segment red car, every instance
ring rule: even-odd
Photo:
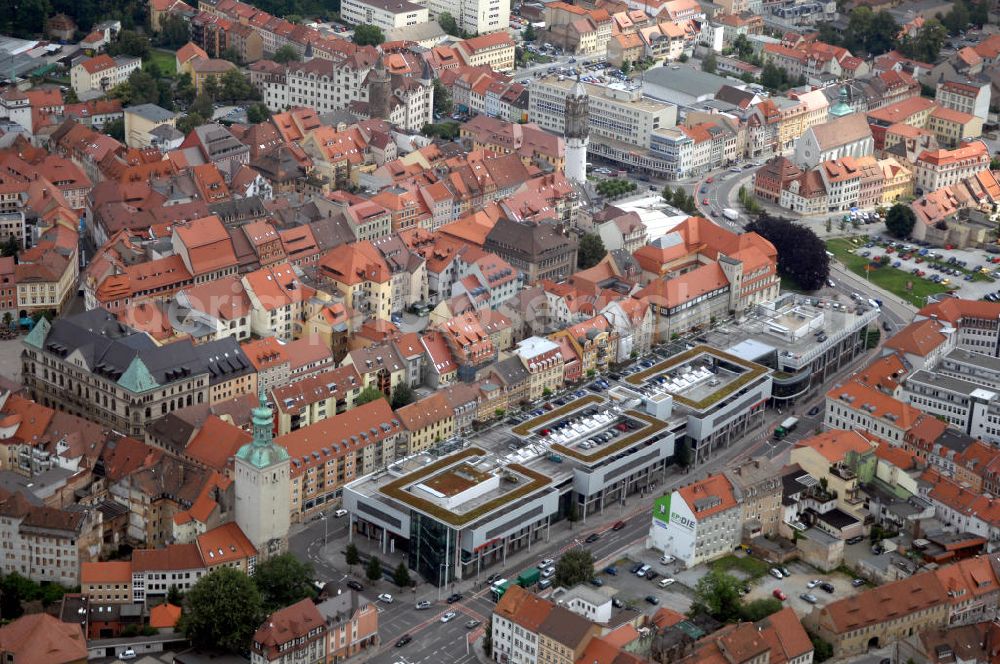
[[[618,521],[612,526],[612,530],[614,531],[618,531],[624,528],[625,528],[626,524],[624,521]]]
[[[704,181],[707,183],[711,183],[714,181],[713,177],[709,177]]]
[[[703,205],[708,205],[709,203],[709,199],[706,198],[702,200]]]
[[[786,600],[787,596],[780,588],[776,588],[773,592],[772,595],[776,598],[782,601]]]

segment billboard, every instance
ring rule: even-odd
[[[654,520],[658,520],[663,522],[663,524],[669,523],[670,517],[671,494],[667,494],[655,500],[653,506],[653,516]]]

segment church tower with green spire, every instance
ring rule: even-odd
[[[290,522],[290,458],[286,449],[273,442],[273,414],[261,390],[258,408],[252,410],[253,440],[238,450],[235,461],[236,478],[235,483],[235,521],[257,549],[261,561],[287,551]]]
[[[849,103],[848,91],[846,86],[841,87],[838,101],[830,107],[829,114],[831,119],[837,118],[852,114],[854,112]]]

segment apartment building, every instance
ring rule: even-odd
[[[842,385],[833,387],[827,394],[824,423],[827,428],[848,430],[859,429],[868,432],[894,445],[902,445],[907,430],[916,424],[923,415],[921,411],[874,388],[853,380]]]
[[[564,375],[564,359],[561,354],[560,345],[542,337],[532,336],[518,342],[515,352],[529,372],[530,376],[528,394],[528,399],[533,402],[542,398],[547,394],[553,394],[562,386]]]
[[[287,341],[300,335],[309,301],[316,293],[315,289],[303,283],[299,271],[286,262],[282,262],[265,267],[243,276],[242,284],[251,305],[250,318],[252,332],[261,337],[274,336],[281,340]]]
[[[934,573],[924,573],[869,589],[854,596],[836,600],[815,611],[804,619],[804,624],[833,646],[834,656],[839,657],[861,654],[875,648],[881,648],[927,629],[943,627],[948,624],[949,608],[948,592]]]
[[[750,539],[762,535],[776,535],[781,521],[782,503],[782,484],[778,467],[770,460],[765,457],[755,457],[731,468],[724,473],[732,486],[741,510],[742,539]]]
[[[589,136],[591,144],[598,140],[623,143],[644,148],[650,148],[650,136],[656,129],[674,127],[677,120],[677,108],[672,104],[656,101],[643,97],[641,87],[612,87],[582,83],[589,98],[588,112]],[[547,76],[533,81],[529,101],[529,120],[554,133],[562,135],[565,129],[566,100],[576,81],[568,77],[560,81],[557,77]]]
[[[79,584],[80,564],[89,560],[91,553],[87,550],[85,538],[86,525],[90,518],[86,512],[80,511],[71,512],[32,503],[19,491],[0,501],[0,540],[3,544],[0,560],[0,569],[6,575],[16,573],[37,583],[54,583],[71,587]]]
[[[343,412],[354,407],[354,401],[362,390],[361,377],[353,366],[330,369],[293,383],[274,387],[272,391],[272,402],[276,410],[276,431],[279,436],[305,427]]]
[[[983,119],[969,113],[959,111],[944,107],[937,107],[931,112],[926,126],[928,130],[934,133],[939,145],[951,148],[956,147],[981,136],[984,123]]]
[[[368,317],[389,321],[393,310],[392,294],[393,276],[388,264],[371,241],[362,241],[351,244],[340,245],[326,254],[319,263],[319,275],[344,296],[344,306]]]
[[[980,141],[974,141],[952,150],[943,149],[927,150],[920,153],[914,165],[914,185],[925,192],[931,192],[957,183],[989,168],[990,154],[986,145]]]
[[[514,72],[515,43],[512,37],[505,31],[500,31],[469,38],[457,43],[455,48],[467,66],[490,66],[493,71],[505,73]]]
[[[290,504],[291,522],[302,522],[336,504],[345,485],[360,477],[373,473],[393,462],[405,438],[406,430],[385,399],[378,399],[340,414],[334,415],[276,438],[274,443],[286,448],[291,459]]]
[[[105,54],[100,54],[95,57],[84,60],[71,68],[70,73],[71,87],[77,95],[83,98],[91,98],[96,95],[102,95],[108,92],[113,88],[127,81],[131,73],[141,67],[141,59],[136,57],[124,56],[111,57]]]
[[[450,439],[455,433],[455,412],[441,393],[435,393],[396,410],[396,415],[405,428],[405,455],[415,454],[426,450],[438,443]]]
[[[718,474],[688,485],[659,498],[654,502],[650,537],[655,548],[675,557],[688,568],[728,555],[741,542],[742,512],[734,486],[726,475]]]
[[[436,18],[443,13],[448,13],[454,17],[459,28],[468,34],[483,35],[508,29],[510,18],[510,0],[428,0],[427,5],[431,18]]]
[[[344,0],[341,6],[341,17],[345,22],[356,25],[364,24],[377,26],[384,31],[425,23],[429,20],[427,7],[405,0]]]
[[[987,83],[975,81],[959,81],[943,80],[937,84],[935,95],[935,102],[943,107],[975,116],[984,121],[988,120],[988,115],[991,96],[991,86]]]
[[[955,331],[955,344],[957,348],[994,357],[1000,357],[1000,303],[954,298],[945,298],[938,302],[929,304],[917,312],[917,319],[929,318],[948,323]]]

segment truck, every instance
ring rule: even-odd
[[[738,219],[739,215],[737,211],[733,209],[729,208],[724,208],[722,211],[723,216],[731,221],[735,221]]]
[[[507,590],[514,582],[512,581],[506,581],[500,585],[495,585],[491,587],[491,593],[494,601],[497,602],[501,599]]]
[[[528,588],[535,585],[539,581],[542,570],[535,567],[527,570],[520,574],[516,580],[517,584],[523,588]]]
[[[798,418],[790,417],[782,421],[780,425],[775,428],[773,436],[776,440],[780,440],[795,429],[799,421]]]

